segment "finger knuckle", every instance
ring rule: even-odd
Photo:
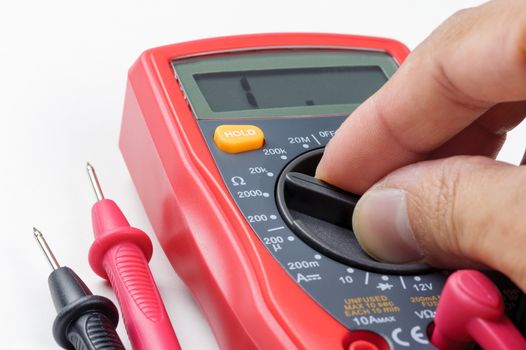
[[[508,194],[508,200],[504,206],[507,209],[501,213],[496,213],[497,218],[493,227],[491,227],[493,234],[498,237],[498,242],[501,242],[500,246],[496,246],[495,243],[487,247],[486,253],[492,250],[499,249],[500,254],[491,254],[492,258],[490,261],[491,266],[509,276],[517,284],[526,290],[526,261],[524,258],[524,251],[526,251],[526,217],[523,215],[526,210],[526,169],[517,168],[517,172],[512,177],[513,187],[513,192]]]
[[[451,39],[451,41],[457,41],[460,36],[467,32],[471,29],[471,22],[473,21],[474,13],[478,10],[475,8],[467,8],[458,10],[451,15],[439,28],[439,33],[445,37]]]
[[[484,167],[489,159],[481,157],[455,156],[442,161],[440,169],[435,174],[430,185],[435,187],[429,192],[435,194],[431,204],[435,223],[435,227],[439,228],[436,245],[448,252],[455,253],[466,258],[474,258],[477,253],[474,248],[480,245],[480,241],[485,239],[486,231],[482,229],[487,226],[486,220],[491,220],[491,216],[480,221],[469,220],[468,212],[473,189],[471,178],[477,169]]]
[[[464,8],[456,11],[452,14],[448,20],[451,21],[462,21],[473,12],[473,8]]]
[[[461,175],[460,162],[456,157],[438,161],[438,168],[431,162],[421,175],[425,177],[425,181],[421,181],[418,186],[412,189],[412,207],[415,213],[412,218],[412,224],[426,256],[430,256],[434,263],[441,265],[445,263],[442,258],[448,254],[459,254],[460,240],[458,236],[460,231],[455,214],[459,183]],[[428,246],[433,250],[429,255],[426,251]]]
[[[450,226],[452,235],[448,235],[451,244],[455,244],[459,254],[472,260],[482,262],[509,275],[517,275],[526,276],[526,265],[523,260],[522,253],[516,254],[517,250],[523,252],[526,247],[526,237],[524,229],[526,222],[524,215],[526,207],[526,173],[518,168],[496,163],[485,157],[457,157],[456,162],[448,176],[456,172],[456,187],[454,199],[451,205]]]
[[[424,196],[414,193],[418,200],[416,204],[418,208],[417,229],[424,247],[433,247],[432,262],[437,262],[442,265],[447,265],[448,260],[469,261],[478,262],[505,273],[516,281],[522,281],[526,287],[526,265],[522,254],[526,249],[526,217],[524,213],[526,209],[526,167],[515,167],[498,163],[486,157],[458,156],[432,162],[427,171],[421,174],[428,177],[421,183],[426,187],[418,186],[415,190],[426,194]]]
[[[436,220],[439,220],[438,227],[441,227],[442,235],[442,245],[447,245],[449,251],[461,251],[461,244],[462,240],[460,236],[463,233],[456,214],[457,204],[458,200],[459,184],[463,175],[463,158],[453,157],[444,161],[440,170],[436,174],[434,181],[435,191],[434,205],[436,216]]]

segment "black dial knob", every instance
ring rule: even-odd
[[[323,149],[318,149],[303,154],[293,160],[285,167],[278,180],[276,191],[276,199],[279,210],[287,225],[305,242],[323,254],[343,263],[370,271],[395,274],[414,274],[429,271],[431,267],[422,263],[400,264],[392,264],[380,262],[370,257],[360,246],[352,230],[352,215],[359,196],[344,191],[328,184],[313,177],[317,165],[323,153]]]

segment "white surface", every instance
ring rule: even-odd
[[[0,256],[0,275],[3,281],[0,291],[0,342],[3,349],[57,349],[50,334],[54,313],[47,288],[48,266],[32,237],[31,227],[36,226],[43,231],[60,261],[75,269],[93,291],[114,299],[111,289],[92,272],[87,263],[87,252],[92,241],[90,207],[94,199],[85,171],[85,161],[90,160],[97,169],[106,194],[119,203],[133,225],[151,233],[151,229],[117,147],[120,120],[127,69],[144,49],[199,38],[231,34],[285,31],[307,31],[364,34],[396,38],[413,48],[445,18],[460,8],[478,4],[482,1],[439,0],[373,1],[246,1],[127,1],[3,1],[0,5],[0,182],[1,251]],[[155,252],[151,265],[183,349],[213,349],[217,346],[204,318],[182,283],[173,271],[155,239]],[[501,158],[516,163],[522,155],[526,130],[524,125],[511,134]],[[121,321],[118,332],[130,347]]]

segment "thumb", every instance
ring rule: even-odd
[[[503,272],[526,291],[526,260],[524,256],[526,249],[526,168],[498,162],[488,158],[459,156],[450,158],[418,163],[399,169],[382,180],[365,193],[357,204],[353,217],[353,225],[358,241],[369,254],[379,260],[396,263],[423,261],[439,267],[476,267],[484,266]]]

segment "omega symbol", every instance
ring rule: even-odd
[[[235,176],[231,178],[232,185],[235,186],[241,186],[246,185],[245,179],[239,176]]]

